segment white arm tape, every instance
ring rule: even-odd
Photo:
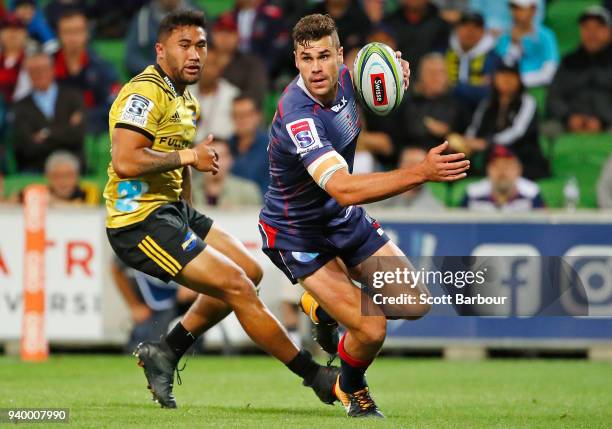
[[[348,169],[348,165],[342,156],[335,151],[330,151],[321,156],[307,167],[308,172],[319,186],[324,190],[327,183],[334,173],[339,170],[344,168]]]

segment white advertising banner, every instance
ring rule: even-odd
[[[104,213],[98,210],[76,209],[61,209],[48,211],[46,228],[45,279],[45,306],[47,338],[51,341],[93,341],[102,339],[101,294],[108,267],[104,265],[106,246],[104,242]],[[23,310],[22,296],[24,267],[24,229],[23,214],[21,209],[6,209],[0,210],[0,341],[20,338]]]

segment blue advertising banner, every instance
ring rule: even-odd
[[[496,274],[523,311],[518,313],[533,315],[529,317],[483,317],[442,314],[434,312],[418,321],[394,321],[389,324],[389,339],[446,338],[460,340],[575,340],[612,341],[612,222],[558,222],[554,220],[509,223],[478,219],[464,221],[465,215],[458,220],[425,222],[399,221],[379,216],[385,230],[411,259],[416,267],[428,257],[466,256],[491,257],[503,257],[503,261]],[[561,295],[559,306],[566,310],[566,314],[583,314],[574,310],[588,301],[587,316],[544,316],[539,313],[538,304],[544,294],[542,277],[533,276],[533,271],[542,268],[529,266],[548,259],[554,255],[570,267],[571,276],[578,276],[583,287]],[[560,274],[559,282],[567,281]],[[529,314],[530,305],[534,310]]]

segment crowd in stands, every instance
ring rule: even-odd
[[[215,177],[196,177],[194,196],[196,203],[225,207],[243,204],[260,204],[268,184],[267,122],[283,87],[296,75],[292,52],[291,29],[300,17],[309,13],[327,13],[336,20],[348,70],[361,46],[375,40],[401,51],[412,67],[411,85],[401,108],[384,118],[361,112],[363,128],[358,144],[354,171],[367,172],[414,165],[432,147],[447,139],[453,150],[465,152],[472,160],[474,179],[485,178],[468,186],[462,205],[473,210],[527,210],[546,206],[536,181],[554,174],[541,142],[548,129],[564,133],[603,133],[612,130],[612,59],[610,1],[596,1],[577,16],[573,27],[562,30],[579,34],[579,44],[562,57],[555,34],[546,24],[546,7],[557,0],[235,0],[230,8],[217,16],[209,16],[209,50],[201,81],[189,89],[202,105],[197,141],[213,133],[220,152],[226,154],[225,171]],[[47,174],[47,161],[56,154],[71,155],[78,163],[81,175],[91,171],[85,148],[86,136],[106,134],[108,130],[107,112],[122,83],[119,75],[135,76],[155,60],[155,44],[158,24],[167,14],[178,9],[207,7],[204,0],[136,0],[110,1],[60,0],[7,0],[0,13],[0,173]],[[380,205],[427,210],[444,206],[424,187]],[[125,57],[120,70],[101,56],[91,42],[95,38],[123,38]],[[602,207],[612,206],[612,158],[602,172],[597,194]],[[547,96],[540,101],[535,95],[542,87]],[[9,157],[14,159],[13,171],[9,171]]]

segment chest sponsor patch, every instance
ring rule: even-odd
[[[314,122],[312,118],[306,118],[294,121],[287,124],[286,127],[288,133],[293,142],[296,147],[298,156],[304,154],[316,149],[323,147],[323,145],[318,135]]]
[[[142,127],[146,126],[149,114],[154,106],[153,101],[139,94],[132,94],[127,101],[121,115],[120,121],[130,123]]]

